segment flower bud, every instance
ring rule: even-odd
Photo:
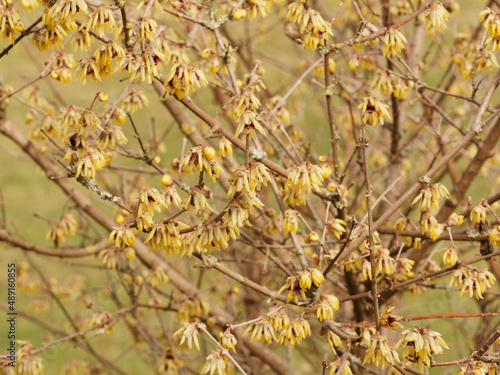
[[[171,176],[167,174],[164,174],[161,180],[161,183],[166,186],[169,186],[173,184],[173,180]]]
[[[103,102],[107,102],[108,100],[108,94],[104,92],[100,92],[97,95],[97,99],[98,97],[99,101]]]
[[[215,156],[215,152],[214,148],[210,147],[211,146],[206,146],[205,148],[204,146],[203,152],[204,156],[209,160],[212,160]]]

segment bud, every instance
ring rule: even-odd
[[[108,94],[104,92],[100,92],[97,95],[97,99],[98,97],[99,101],[103,102],[107,102],[108,100]]]
[[[161,180],[161,183],[166,186],[169,186],[173,184],[173,180],[171,176],[167,174],[164,174]]]
[[[204,146],[203,152],[204,156],[209,160],[212,160],[215,156],[215,152],[214,148],[210,147],[211,146],[206,146],[205,148]]]

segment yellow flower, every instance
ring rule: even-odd
[[[149,105],[149,101],[143,92],[134,90],[129,90],[121,101],[120,105],[125,108],[126,112],[130,112],[132,115],[136,112]]]
[[[289,202],[292,205],[306,205],[305,195],[310,194],[312,190],[318,191],[321,189],[323,180],[323,170],[318,165],[314,165],[308,162],[303,162],[303,163],[290,172],[289,172],[287,180],[285,184],[285,193],[284,200]]]
[[[224,333],[220,332],[220,337],[219,335],[220,342],[222,346],[228,349],[231,349],[236,353],[235,347],[237,343],[235,336],[231,333],[230,328],[229,328],[224,331]]]
[[[407,363],[412,363],[413,367],[419,366],[421,372],[424,372],[424,364],[430,367],[431,359],[432,359],[431,354],[440,354],[443,352],[443,348],[448,349],[446,342],[442,339],[440,334],[435,331],[428,330],[424,328],[416,327],[402,331],[400,340],[396,344],[394,348],[397,349],[402,344],[404,344],[402,355],[403,359]]]
[[[135,242],[135,235],[133,230],[128,226],[120,226],[118,227],[114,227],[112,232],[110,234],[108,241],[114,243],[116,247],[125,247],[133,245]]]
[[[288,290],[287,301],[288,302],[295,299],[295,303],[298,303],[298,298],[299,294],[304,300],[308,300],[305,293],[305,289],[300,286],[300,282],[298,277],[296,276],[291,276],[287,278],[285,285],[282,286],[278,292],[278,294],[279,294],[285,290]]]
[[[399,30],[395,29],[389,29],[387,33],[384,36],[382,40],[383,44],[383,55],[387,57],[392,57],[390,56],[395,55],[401,51],[405,48],[404,44],[408,42],[405,37]]]
[[[196,187],[189,192],[189,194],[183,203],[184,208],[189,215],[194,209],[196,216],[201,216],[203,211],[213,211],[213,210],[208,203],[207,199],[204,193],[200,188],[196,186]]]
[[[201,323],[184,323],[184,327],[176,331],[173,335],[174,337],[182,333],[181,341],[180,341],[179,345],[182,345],[185,341],[190,350],[192,348],[193,341],[198,350],[200,350],[198,339],[198,336],[202,330],[197,326],[199,325],[206,329],[205,324]]]
[[[139,33],[141,40],[146,41],[153,41],[157,30],[157,24],[155,20],[149,17],[143,17],[140,21],[140,33]]]
[[[245,90],[233,100],[233,116],[236,120],[241,114],[247,110],[251,111],[256,112],[261,105],[260,101],[252,90]]]
[[[346,231],[345,227],[346,227],[347,223],[340,219],[333,219],[326,222],[325,225],[328,231],[333,233],[337,239],[340,239],[341,237]]]
[[[369,347],[367,351],[364,359],[362,364],[367,364],[372,363],[376,366],[383,368],[389,363],[392,365],[400,360],[399,359],[397,352],[389,348],[386,338],[377,333],[370,337],[369,343]]]
[[[259,130],[258,131],[265,136],[266,132],[259,122],[260,119],[257,113],[249,109],[244,110],[237,118],[238,126],[235,132],[235,137],[237,137],[241,134],[251,134],[252,139],[256,140],[256,135],[255,130]]]
[[[333,320],[334,312],[339,309],[339,301],[337,297],[333,295],[327,295],[325,296],[321,296],[319,300],[315,311],[317,319],[320,321],[327,319]]]
[[[386,276],[392,276],[394,273],[394,267],[395,261],[390,255],[390,251],[387,249],[382,249],[378,250],[378,255],[376,259],[376,269],[375,271],[377,276],[383,271]]]
[[[486,207],[479,203],[478,205],[474,206],[470,213],[470,219],[473,223],[477,223],[477,224],[486,222]]]
[[[222,352],[223,351],[219,349],[206,357],[206,361],[200,373],[203,374],[210,372],[210,375],[216,374],[219,375],[227,375],[226,370],[225,372],[226,366],[226,362],[223,356]]]
[[[115,249],[111,249],[107,250],[103,250],[99,252],[98,257],[97,257],[106,268],[114,270],[116,269],[117,262],[118,260],[117,253]]]
[[[286,313],[285,313],[282,308],[281,310],[273,314],[268,316],[268,320],[272,326],[274,330],[282,330],[286,328],[290,323],[290,319]]]
[[[366,96],[363,101],[358,107],[358,108],[362,110],[363,116],[363,123],[373,126],[379,123],[384,126],[384,117],[390,119],[390,117],[388,109],[388,105],[381,103],[377,98],[370,96]]]
[[[453,267],[458,261],[458,257],[454,247],[450,246],[444,251],[443,256],[443,264],[449,267]]]
[[[112,315],[108,312],[104,311],[100,311],[92,315],[88,323],[88,327],[90,328],[95,326],[107,334],[111,334],[115,331],[114,324],[112,317]]]
[[[95,81],[101,81],[100,73],[99,72],[100,70],[97,65],[95,57],[91,57],[85,60],[80,60],[77,69],[77,79],[81,79],[85,85],[91,77]]]
[[[495,227],[491,230],[491,231],[489,235],[489,243],[491,244],[495,243],[498,246],[500,246],[500,225]]]
[[[380,315],[380,324],[382,327],[390,329],[394,331],[398,328],[402,328],[404,326],[401,324],[397,321],[403,318],[400,316],[395,315],[391,315],[391,312],[396,308],[393,306],[387,306],[384,310]]]
[[[350,367],[350,361],[348,360],[345,361],[341,371],[339,373],[339,369],[342,359],[341,357],[336,360],[336,361],[331,363],[328,365],[329,371],[329,375],[353,375],[353,374]]]
[[[167,94],[175,94],[178,99],[180,100],[190,93],[190,92],[208,84],[208,83],[202,71],[190,66],[185,63],[177,63],[172,67],[168,76],[164,83]]]
[[[430,234],[430,239],[434,241],[437,241],[441,236],[443,232],[446,227],[445,224],[438,224],[431,229]]]
[[[302,340],[311,335],[311,330],[309,322],[301,316],[299,319],[293,321],[280,333],[279,340],[280,344],[286,346],[289,342],[292,349],[296,343],[300,343]]]
[[[198,145],[190,149],[189,149],[182,159],[180,163],[179,167],[182,168],[183,173],[191,173],[193,170],[199,173],[204,171],[208,177],[212,179],[215,182],[218,177],[221,172],[222,174],[222,169],[216,160],[212,160],[206,155],[210,155],[206,151],[207,147],[203,147],[202,145]]]
[[[169,279],[165,271],[162,267],[156,267],[151,270],[152,271],[149,278],[150,284],[151,282],[151,287],[154,288],[162,283],[168,283]]]
[[[429,6],[428,10],[425,14],[425,19],[426,27],[428,31],[432,31],[441,29],[446,28],[446,23],[449,17],[450,16],[448,12],[441,3],[434,3]]]
[[[485,49],[481,49],[478,53],[477,64],[477,72],[489,72],[498,68],[499,67],[497,59],[494,53],[491,51]]]
[[[270,324],[264,316],[262,319],[249,325],[245,331],[244,330],[244,335],[251,332],[250,342],[253,343],[267,341],[270,345],[273,341],[278,341],[275,335],[274,330]]]
[[[221,158],[226,156],[227,155],[233,155],[233,151],[232,144],[226,137],[222,136],[221,137],[218,146],[218,153]]]
[[[157,252],[161,250],[165,251],[166,255],[178,253],[181,249],[183,245],[183,242],[180,236],[179,229],[180,225],[177,221],[172,221],[166,224],[161,221],[154,223],[152,228],[144,242],[148,244],[150,250]]]
[[[104,36],[104,31],[111,31],[114,29],[115,25],[114,15],[111,9],[110,10],[108,6],[100,4],[89,17],[88,23],[82,25],[81,29],[86,29],[86,31],[91,31],[96,32],[100,37]]]
[[[451,213],[453,214],[448,218],[447,225],[452,226],[457,226],[462,225],[464,217],[463,215],[459,215],[455,213]]]
[[[392,94],[394,89],[392,83],[391,77],[389,74],[382,70],[378,70],[375,75],[375,77],[372,82],[370,86],[384,95],[390,95]]]
[[[494,11],[488,7],[479,14],[479,19],[482,23],[484,27],[492,37],[496,37],[500,36],[500,13]]]

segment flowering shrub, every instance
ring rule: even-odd
[[[500,71],[496,55],[500,45],[500,4],[493,0],[479,6],[474,21],[465,25],[458,1],[328,0],[140,0],[97,2],[82,0],[4,1],[0,7],[4,62],[16,55],[23,44],[34,60],[46,59],[37,77],[28,79],[15,68],[0,85],[0,135],[11,140],[61,191],[49,199],[61,214],[50,218],[45,242],[30,243],[5,214],[1,219],[0,237],[6,249],[20,249],[29,262],[17,263],[20,319],[40,326],[35,337],[19,337],[16,368],[9,365],[8,355],[0,356],[0,367],[7,375],[54,373],[59,365],[62,374],[153,373],[173,375],[186,374],[395,374],[422,373],[499,374],[498,290],[500,242],[498,151]],[[67,259],[73,276],[62,281],[59,274],[40,266],[38,257]],[[73,340],[79,358],[49,360],[43,356],[49,348]],[[92,280],[84,279],[72,258],[85,258],[92,269]],[[467,318],[467,324],[447,327],[450,318]],[[76,100],[63,95],[66,86],[79,93]],[[61,311],[64,321],[52,321],[49,312]],[[20,112],[29,128],[18,125]]]

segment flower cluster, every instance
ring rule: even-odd
[[[222,170],[222,169],[216,160],[214,160],[215,154],[215,150],[209,146],[198,145],[190,149],[189,149],[182,159],[179,166],[182,169],[183,173],[191,173],[193,170],[199,173],[203,172],[215,182]]]
[[[324,20],[319,12],[313,9],[302,1],[300,0],[291,3],[288,7],[288,11],[286,16],[286,20],[296,23],[300,26],[300,33],[305,33],[302,43],[302,47],[305,49],[317,49],[318,45],[324,45],[333,34],[330,24]]]
[[[168,76],[164,83],[166,89],[166,93],[175,95],[180,101],[191,92],[203,86],[208,85],[208,83],[202,71],[187,64],[183,63],[177,63],[172,67]]]
[[[292,206],[299,205],[306,205],[306,194],[310,194],[312,190],[317,191],[321,189],[324,178],[322,169],[318,165],[314,165],[308,162],[304,162],[289,173],[286,183],[285,182],[284,200],[289,202]]]
[[[322,273],[318,269],[314,269],[308,268],[298,275],[288,277],[285,284],[281,287],[277,294],[279,294],[285,290],[288,290],[287,301],[295,300],[295,303],[298,303],[298,297],[301,296],[305,300],[307,299],[306,295],[306,291],[311,288],[313,284],[317,287],[324,281],[324,277]]]
[[[56,247],[63,242],[67,236],[71,236],[75,235],[78,225],[77,221],[75,220],[71,214],[64,214],[61,218],[58,224],[52,227],[47,234],[46,238],[52,241]]]
[[[487,288],[491,288],[496,279],[493,274],[486,269],[483,270],[475,268],[467,267],[461,267],[453,273],[449,285],[457,288],[461,288],[460,297],[467,295],[470,297],[474,296],[477,300],[484,298],[483,295]]]
[[[403,344],[403,353],[402,351],[403,360],[408,363],[412,363],[414,367],[419,366],[421,372],[424,372],[424,365],[430,366],[432,354],[440,354],[443,352],[443,348],[448,349],[446,342],[442,339],[440,334],[436,331],[428,330],[424,328],[415,327],[410,329],[404,330],[401,334],[400,340],[396,343],[395,348],[396,349]]]
[[[421,190],[417,196],[413,199],[412,205],[418,202],[418,209],[422,211],[427,211],[431,209],[435,209],[439,208],[439,204],[440,200],[449,198],[449,192],[445,186],[439,183],[429,185]]]

